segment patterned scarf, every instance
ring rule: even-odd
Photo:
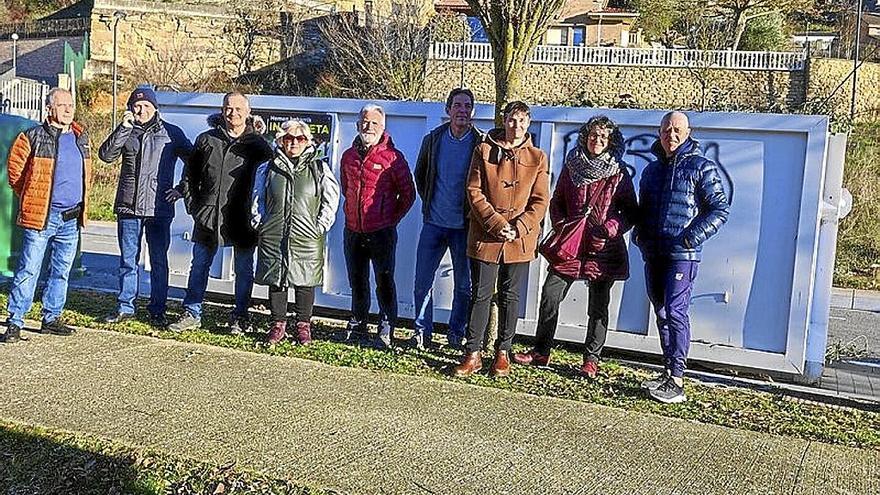
[[[575,185],[580,186],[594,182],[614,175],[620,172],[622,165],[621,161],[624,150],[623,137],[619,130],[615,130],[611,136],[608,148],[600,156],[590,157],[586,150],[585,144],[579,139],[577,145],[566,157],[565,164],[569,171],[570,176]]]

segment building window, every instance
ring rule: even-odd
[[[568,45],[568,27],[552,27],[548,29],[546,37],[546,44],[549,45],[563,46]]]
[[[574,27],[572,30],[572,44],[575,46],[585,46],[586,38],[586,28],[582,26],[580,27]]]
[[[488,37],[478,17],[468,17],[467,20],[470,29],[472,42],[488,43],[489,41]]]

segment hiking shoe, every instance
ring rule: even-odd
[[[644,381],[640,385],[642,389],[647,390],[651,390],[656,389],[664,383],[670,375],[668,370],[664,370],[664,372],[652,379]]]
[[[134,318],[134,313],[127,313],[116,311],[105,316],[101,321],[106,324],[114,324],[121,323],[127,320]]]
[[[687,398],[682,387],[677,385],[671,376],[658,387],[654,389],[649,389],[649,395],[654,399],[663,403],[670,404],[686,402]]]
[[[581,368],[581,374],[591,379],[595,379],[597,377],[598,369],[598,363],[594,361],[589,360],[585,360]]]
[[[153,327],[162,329],[166,329],[168,326],[168,322],[165,314],[150,314],[149,319],[149,324]]]
[[[190,330],[200,328],[201,324],[201,319],[197,318],[186,312],[182,318],[168,326],[168,330],[169,330],[175,333],[179,333]]]
[[[381,349],[386,349],[390,348],[392,344],[393,334],[393,330],[387,320],[382,320],[379,325],[377,339],[377,347]]]
[[[296,339],[300,345],[307,345],[312,343],[311,331],[311,327],[310,322],[296,322]]]
[[[21,341],[21,327],[15,324],[11,323],[7,323],[7,329],[5,333],[2,337],[2,343],[15,343]]]
[[[537,350],[533,349],[524,353],[515,353],[513,356],[513,361],[518,364],[523,365],[548,366],[550,361],[550,354],[545,355],[540,353]]]
[[[267,341],[268,345],[274,345],[280,342],[287,336],[286,332],[286,328],[287,322],[282,320],[280,321],[275,321],[268,334]]]
[[[230,335],[237,336],[242,335],[251,330],[250,322],[248,317],[233,314],[229,314],[228,331]]]
[[[75,333],[75,329],[61,322],[58,317],[50,322],[44,321],[41,323],[40,333],[57,335],[62,336],[69,336]]]

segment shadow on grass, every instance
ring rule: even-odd
[[[74,494],[99,494],[104,495],[113,493],[142,495],[162,493],[161,488],[152,484],[147,477],[139,476],[134,466],[135,459],[125,454],[109,455],[83,449],[62,439],[56,440],[23,429],[0,425],[0,486],[5,488],[5,493]]]

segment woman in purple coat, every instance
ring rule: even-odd
[[[513,358],[518,364],[544,366],[550,363],[550,352],[558,318],[559,308],[574,281],[583,280],[589,284],[588,320],[582,373],[592,379],[597,375],[599,357],[606,339],[611,288],[616,280],[626,280],[629,276],[628,255],[623,236],[635,223],[638,210],[632,179],[622,158],[625,148],[623,137],[615,123],[605,116],[596,116],[580,128],[576,147],[567,155],[549,207],[554,231],[540,249],[550,264],[543,288],[534,348],[528,352],[515,354]]]

